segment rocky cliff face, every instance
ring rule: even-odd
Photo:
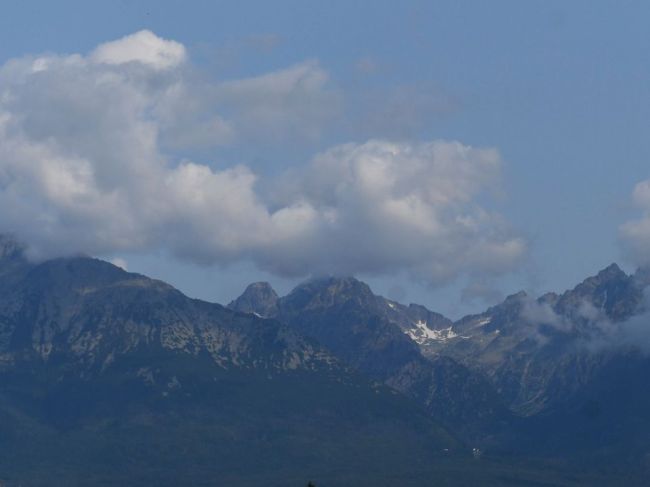
[[[636,316],[635,330],[638,334],[644,318],[643,288],[635,276],[628,276],[614,264],[560,295],[549,293],[536,300],[523,293],[511,296],[502,303],[478,315],[466,317],[453,324],[452,330],[457,335],[438,348],[422,347],[426,355],[447,355],[453,357],[487,377],[515,412],[525,415],[537,414],[568,400],[590,381],[598,368],[607,364],[611,357],[627,353],[634,344],[627,339],[629,328],[627,323]]]
[[[503,433],[505,426],[512,418],[489,383],[481,376],[449,357],[424,357],[419,348],[417,333],[424,327],[426,333],[445,333],[452,323],[442,316],[415,305],[406,307],[374,295],[367,285],[353,278],[324,278],[310,281],[297,287],[289,294],[278,301],[275,318],[290,325],[298,332],[318,341],[345,363],[370,377],[380,381],[422,404],[432,417],[446,425],[466,440],[476,444],[493,444],[495,437]],[[429,320],[436,328],[425,325]]]
[[[103,261],[84,258],[52,260],[35,266],[26,265],[24,275],[0,296],[0,354],[2,366],[13,367],[17,362],[38,360],[44,362],[63,359],[70,360],[88,371],[102,371],[118,358],[146,347],[193,355],[207,354],[220,367],[252,367],[275,370],[332,368],[336,361],[321,349],[276,322],[264,322],[255,316],[235,314],[220,306],[189,299],[167,284],[124,271]]]
[[[255,314],[261,317],[269,317],[277,315],[279,297],[268,282],[257,282],[249,285],[242,295],[228,305],[229,308],[242,312]]]

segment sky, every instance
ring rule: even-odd
[[[324,274],[357,275],[377,292],[400,301],[421,303],[452,317],[478,311],[523,288],[534,295],[567,289],[615,261],[628,271],[650,263],[650,91],[650,6],[647,2],[553,1],[438,2],[434,1],[229,2],[187,1],[64,2],[1,1],[0,32],[0,230],[28,243],[31,257],[40,259],[83,252],[172,283],[190,296],[225,303],[236,297],[250,281],[267,280],[282,294],[307,277]]]

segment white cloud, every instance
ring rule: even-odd
[[[627,254],[637,265],[644,266],[650,265],[650,179],[637,184],[633,192],[633,200],[636,205],[642,212],[641,217],[624,223],[620,228],[620,239]]]
[[[90,58],[93,62],[111,64],[115,65],[132,62],[137,62],[145,64],[157,69],[167,69],[177,66],[186,60],[186,51],[184,46],[176,41],[163,39],[148,30],[143,30],[114,41],[101,44],[91,53]]]
[[[574,325],[569,319],[562,315],[556,313],[551,304],[533,299],[525,296],[522,300],[521,316],[526,323],[534,326],[543,325],[548,326],[562,332],[569,332],[573,329]],[[538,339],[543,338],[540,334]]]
[[[598,307],[588,299],[580,299],[562,313],[557,311],[550,303],[542,300],[536,300],[529,297],[521,297],[520,317],[523,321],[517,325],[517,333],[526,335],[543,345],[549,342],[548,330],[544,331],[542,327],[547,327],[564,334],[564,339],[570,339],[577,348],[598,351],[623,347],[632,348],[646,352],[650,351],[650,288],[644,287],[642,299],[631,316],[621,321],[616,321],[609,317],[604,308]]]
[[[488,277],[513,270],[526,250],[525,242],[512,234],[502,217],[479,204],[499,182],[501,163],[497,150],[468,147],[458,142],[397,143],[380,140],[336,146],[314,157],[303,169],[283,176],[283,194],[262,195],[257,187],[259,176],[241,164],[217,169],[182,158],[185,149],[234,143],[245,144],[266,136],[272,141],[294,136],[316,137],[339,98],[328,87],[328,75],[315,60],[254,78],[216,83],[192,75],[183,46],[145,31],[100,46],[88,56],[50,56],[12,60],[0,68],[0,231],[13,233],[29,243],[32,255],[45,257],[81,251],[99,256],[163,249],[183,258],[214,265],[247,260],[278,274],[300,276],[312,273],[385,273],[403,270],[437,285],[464,274]]]
[[[311,211],[310,222],[312,226],[305,245],[301,245],[286,256],[280,251],[271,253],[264,264],[273,269],[285,261],[302,268],[310,266],[317,272],[346,273],[382,273],[406,269],[412,274],[433,283],[445,282],[471,270],[481,274],[494,275],[514,269],[527,248],[523,240],[511,235],[506,225],[499,216],[477,205],[475,198],[498,182],[501,162],[498,153],[491,149],[475,149],[456,142],[401,143],[373,140],[366,143],[341,145],[316,156],[296,181],[284,185],[285,199],[275,203],[286,205],[299,200]]]
[[[110,260],[111,263],[116,266],[126,271],[128,271],[128,264],[126,260],[122,258],[117,257]]]

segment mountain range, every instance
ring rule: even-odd
[[[559,459],[575,465],[591,465],[595,458],[603,461],[604,468],[622,466],[647,469],[650,464],[650,320],[647,303],[648,272],[642,269],[629,276],[614,264],[562,294],[549,293],[535,299],[520,291],[482,313],[453,321],[418,304],[405,305],[373,294],[367,285],[353,278],[321,278],[300,285],[285,297],[278,297],[266,283],[255,283],[228,306],[281,320],[303,335],[316,339],[341,360],[421,404],[429,415],[465,442],[493,452]]]
[[[168,284],[126,271],[101,260],[81,256],[33,262],[26,258],[23,246],[8,237],[0,237],[0,482],[4,485],[154,485],[305,486],[310,479],[319,486],[422,485],[616,485],[643,485],[650,465],[650,401],[645,292],[648,273],[640,271],[630,277],[613,265],[562,295],[547,294],[536,300],[519,293],[481,314],[453,321],[420,305],[404,305],[373,294],[367,285],[349,276],[312,279],[281,298],[265,283],[252,284],[228,307],[189,298]],[[594,468],[594,459],[607,459]]]

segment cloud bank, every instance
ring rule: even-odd
[[[466,274],[492,276],[513,270],[526,252],[525,241],[513,234],[502,217],[478,202],[487,200],[500,179],[501,161],[496,149],[470,147],[454,141],[402,142],[376,140],[338,145],[313,156],[303,167],[289,171],[269,183],[244,165],[214,166],[193,162],[187,155],[194,149],[253,143],[262,139],[283,143],[294,138],[315,139],[335,115],[340,98],[330,85],[328,73],[314,60],[252,78],[226,81],[207,80],[196,74],[183,44],[144,31],[101,45],[87,55],[51,55],[10,60],[0,67],[0,232],[11,232],[28,243],[31,254],[39,258],[82,252],[98,255],[162,250],[193,262],[223,265],[243,259],[282,276],[301,276],[317,273],[387,273],[404,271],[436,285]],[[276,190],[261,193],[260,182]]]
[[[588,350],[593,352],[621,348],[630,348],[642,351],[646,353],[650,352],[650,287],[645,286],[643,290],[642,298],[631,316],[623,320],[617,321],[610,318],[602,307],[597,307],[594,303],[587,299],[580,300],[569,314],[563,314],[556,311],[550,303],[526,296],[521,298],[521,307],[519,316],[524,326],[520,326],[518,332],[527,335],[542,345],[549,342],[548,331],[552,330],[572,339],[578,349]]]

